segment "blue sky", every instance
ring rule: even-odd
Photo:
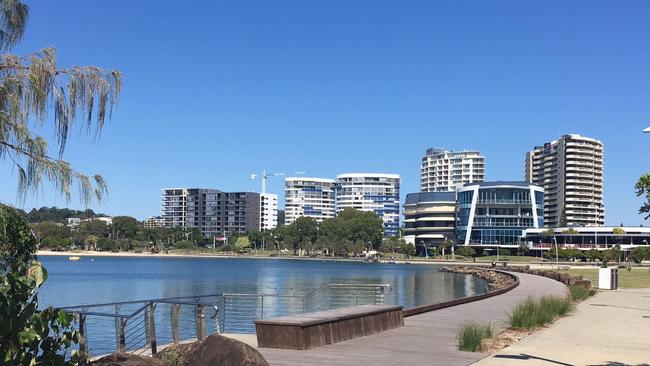
[[[487,158],[487,177],[491,180],[523,180],[525,151],[565,133],[578,133],[605,141],[605,199],[607,224],[641,225],[643,221],[637,211],[642,202],[632,192],[636,178],[650,169],[650,136],[640,131],[650,125],[650,3],[646,1],[488,1],[195,1],[26,1],[31,7],[29,27],[25,39],[13,52],[23,54],[51,45],[57,47],[60,65],[91,65],[119,69],[124,73],[124,89],[118,106],[99,143],[94,144],[83,134],[73,133],[64,157],[82,172],[103,174],[110,186],[108,200],[92,209],[111,214],[126,214],[141,218],[160,213],[159,188],[179,186],[206,187],[227,190],[259,190],[261,182],[250,180],[250,173],[306,171],[308,176],[333,177],[338,173],[358,171],[399,173],[402,177],[402,196],[418,190],[418,164],[427,147],[438,146],[454,149],[479,149]],[[16,205],[16,175],[7,163],[0,163],[0,201]],[[66,206],[65,200],[48,185],[24,203],[26,209],[43,205]],[[269,191],[283,194],[283,178],[270,178]],[[54,137],[49,129],[42,131],[48,138]],[[75,199],[67,206],[82,207]]]

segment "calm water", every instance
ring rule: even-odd
[[[48,270],[49,277],[39,294],[40,305],[63,306],[221,293],[256,293],[307,294],[323,285],[330,283],[386,283],[391,285],[394,291],[384,299],[386,304],[398,304],[407,307],[444,301],[485,292],[487,288],[485,282],[472,276],[438,272],[439,267],[427,265],[377,264],[312,260],[303,261],[276,259],[193,258],[84,257],[79,261],[69,261],[68,257],[42,256],[40,259]],[[114,327],[111,322],[94,323],[88,320],[90,348],[95,355],[111,352],[115,344]],[[161,324],[158,334],[159,338],[168,338],[168,312],[163,311],[166,316],[161,316]]]

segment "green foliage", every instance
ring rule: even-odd
[[[562,208],[559,225],[561,227],[565,227],[568,225],[568,221],[566,215],[565,208]]]
[[[138,222],[135,218],[128,216],[115,216],[112,220],[109,230],[113,232],[116,237],[123,238],[131,239],[135,238],[136,234],[138,230]],[[100,221],[98,220],[92,220],[95,221]]]
[[[554,229],[550,228],[546,230],[545,230],[541,233],[543,237],[552,237],[556,234],[555,233]]]
[[[234,243],[234,250],[240,253],[246,252],[246,251],[250,250],[251,246],[251,242],[247,236],[239,236],[241,237],[237,237]]]
[[[456,254],[466,257],[472,257],[476,256],[476,250],[470,246],[466,245],[460,245],[455,251]]]
[[[294,252],[302,250],[311,250],[316,242],[318,234],[318,224],[313,218],[305,217],[300,217],[290,225],[284,227],[284,242],[290,246],[294,251]]]
[[[461,326],[458,332],[458,348],[460,351],[473,352],[478,352],[482,350],[482,340],[493,336],[493,330],[491,324],[484,324],[468,323]]]
[[[92,209],[80,210],[74,210],[65,208],[61,209],[54,207],[42,207],[38,209],[33,209],[28,213],[26,215],[28,222],[33,223],[49,222],[56,223],[66,223],[67,218],[76,218],[87,219],[108,216],[104,214],[96,214]]]
[[[645,173],[641,176],[638,181],[635,185],[635,192],[637,196],[641,196],[645,195],[646,201],[639,210],[639,213],[643,215],[646,220],[650,218],[650,174]]]
[[[528,247],[525,243],[522,243],[518,246],[517,251],[517,255],[520,256],[524,256],[529,252],[529,248]]]
[[[517,305],[509,315],[510,326],[514,329],[521,330],[533,330],[553,322],[558,317],[565,316],[571,310],[572,306],[571,299],[551,296],[545,296],[540,298],[528,298]]]
[[[564,234],[578,234],[578,231],[573,228],[569,228],[564,230],[561,232]]]
[[[636,263],[640,263],[645,260],[649,260],[650,258],[650,247],[639,247],[633,249],[630,254],[631,259]]]
[[[379,248],[380,251],[386,253],[394,253],[398,252],[403,253],[405,246],[408,246],[408,243],[403,239],[395,237],[390,237],[383,240]]]
[[[285,211],[283,210],[278,210],[277,213],[278,226],[284,226],[285,224]]]
[[[73,187],[78,188],[82,202],[87,203],[94,199],[100,201],[107,192],[106,183],[101,175],[87,175],[75,170],[62,158],[68,138],[77,122],[80,131],[92,133],[96,139],[121,92],[121,74],[117,71],[107,71],[93,66],[62,68],[57,65],[55,48],[46,48],[27,56],[0,54],[0,156],[17,170],[19,194],[24,199],[27,192],[37,192],[44,180],[50,181],[69,201]],[[28,7],[19,0],[0,0],[0,50],[9,50],[22,38],[28,17]],[[58,149],[51,155],[46,139],[36,134],[45,122],[53,122],[49,129],[55,131]]]
[[[607,267],[609,262],[616,262],[620,261],[621,254],[621,250],[620,245],[615,245],[614,247],[609,249],[602,252],[602,267],[606,268]]]
[[[580,286],[571,285],[570,287],[569,285],[570,294],[573,301],[582,301],[593,295],[595,293],[593,290]]]
[[[400,246],[400,253],[408,257],[412,256],[416,254],[416,248],[414,244],[412,243],[404,243],[404,245]]]
[[[187,240],[181,240],[174,243],[174,248],[177,249],[195,249],[198,247],[197,244],[191,241]]]
[[[624,235],[626,234],[625,230],[619,227],[617,227],[612,230],[613,234],[618,235]]]
[[[110,239],[106,238],[99,238],[96,243],[96,249],[100,251],[111,251],[115,249],[117,249],[117,247],[114,241]]]
[[[66,360],[67,350],[78,341],[78,333],[74,330],[72,317],[69,313],[49,307],[38,311],[37,290],[47,278],[47,270],[35,259],[36,241],[25,219],[14,209],[0,204],[0,271],[2,275],[0,284],[0,356],[3,365],[72,365],[80,361],[80,356],[73,354],[72,358]]]

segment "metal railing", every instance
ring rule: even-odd
[[[90,356],[119,352],[150,355],[158,352],[159,345],[178,344],[184,341],[194,339],[203,340],[207,334],[218,333],[235,333],[244,334],[255,333],[254,320],[367,304],[383,305],[385,296],[392,293],[392,287],[387,284],[327,284],[308,294],[245,293],[227,293],[121,302],[83,305],[60,308],[75,314],[80,335],[79,351]]]

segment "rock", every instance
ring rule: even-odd
[[[158,359],[141,356],[125,353],[116,353],[101,358],[97,360],[90,363],[90,365],[95,366],[168,366],[168,363]]]
[[[268,366],[268,363],[256,349],[242,342],[229,338],[218,335],[209,335],[204,341],[167,347],[156,356],[179,366],[205,366],[209,365],[230,366]]]

